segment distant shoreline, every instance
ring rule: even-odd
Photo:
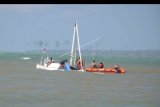
[[[119,55],[126,56],[124,55],[129,56],[127,55],[131,56],[133,55],[142,56],[154,56],[152,55],[160,56],[160,50],[156,49],[158,50],[82,50],[82,55],[86,55],[86,54],[94,56],[95,55]],[[19,51],[21,52],[15,51],[0,51],[1,54],[8,53],[34,53],[41,54],[44,52],[41,50],[29,50],[27,51]],[[62,54],[70,52],[70,50],[46,50],[46,53],[49,54]]]

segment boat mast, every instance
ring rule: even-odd
[[[73,57],[74,48],[75,40],[75,35],[76,25],[75,23],[74,29],[72,42],[72,46],[70,58],[70,64],[72,67],[73,63],[73,59],[74,55]]]
[[[78,31],[77,20],[76,23],[76,29],[77,33],[76,31],[77,35],[78,46],[79,52],[80,62],[81,66],[81,70],[83,70],[82,64],[82,60],[80,47],[79,36]]]
[[[73,65],[73,52],[74,52],[74,50],[76,51],[76,48],[75,48],[75,37],[77,39],[77,42],[78,42],[78,51],[79,51],[80,63],[81,63],[80,67],[81,66],[81,69],[83,71],[83,67],[82,67],[82,57],[81,57],[81,49],[80,49],[79,34],[78,34],[78,26],[77,26],[77,21],[75,22],[75,26],[74,26],[74,34],[73,34],[72,49],[71,49],[71,58],[70,58],[70,64]],[[76,52],[75,52],[75,55],[74,58],[76,58]],[[76,59],[74,59],[74,64]],[[75,48],[75,49],[74,49]]]

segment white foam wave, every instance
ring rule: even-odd
[[[32,58],[28,57],[23,57],[19,59],[27,60],[30,60]]]

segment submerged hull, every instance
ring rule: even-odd
[[[58,70],[60,66],[60,64],[58,63],[51,63],[47,68],[47,64],[41,65],[42,64],[37,64],[36,68],[38,69],[49,70]]]
[[[88,72],[99,73],[126,73],[126,70],[125,70],[121,68],[120,68],[119,72],[116,72],[118,71],[112,68],[85,68],[85,71]]]

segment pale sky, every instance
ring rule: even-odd
[[[103,36],[97,43],[90,44],[92,49],[103,50],[141,50],[160,49],[160,4],[1,4],[0,7],[0,51],[17,51],[40,50],[44,48],[51,50],[69,50],[71,49],[74,23],[77,19],[78,24],[80,40],[80,45],[83,45],[97,38]]]

